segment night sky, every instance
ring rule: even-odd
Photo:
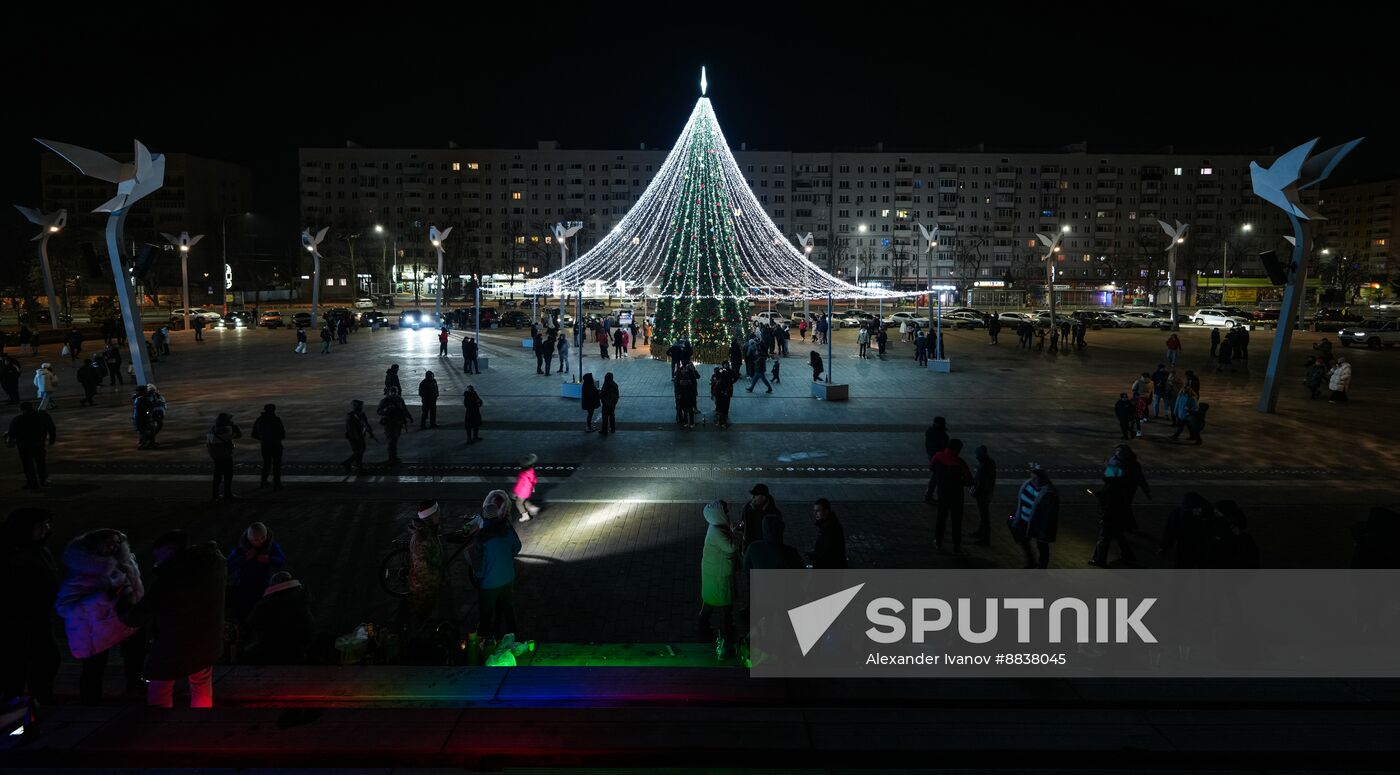
[[[3,53],[11,87],[0,146],[7,202],[38,204],[38,135],[109,151],[129,150],[133,136],[155,151],[183,151],[247,164],[255,174],[255,208],[295,236],[298,146],[399,146],[530,147],[543,138],[574,148],[669,147],[697,96],[699,67],[706,64],[715,108],[732,145],[746,140],[750,149],[833,150],[885,144],[886,150],[958,149],[984,142],[989,150],[1049,150],[1082,140],[1093,150],[1152,150],[1173,143],[1178,151],[1267,153],[1321,135],[1326,145],[1363,135],[1369,138],[1341,167],[1334,181],[1400,176],[1400,131],[1397,127],[1393,25],[1378,19],[1309,19],[1292,34],[1281,3],[1272,16],[1161,5],[1163,16],[1124,16],[1123,5],[994,4],[996,15],[978,16],[937,4],[924,13],[855,3],[829,14],[813,14],[816,4],[760,12],[747,5],[689,5],[608,19],[591,3],[512,18],[438,11],[399,21],[391,3],[371,15],[349,16],[351,4],[328,5],[323,12],[260,9],[245,3],[222,10],[124,6],[110,15],[86,12],[56,20],[52,8],[13,14]],[[31,229],[14,213],[5,231],[27,238]]]

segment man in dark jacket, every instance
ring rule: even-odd
[[[1120,397],[1114,406],[1114,413],[1120,427],[1121,436],[1122,440],[1130,440],[1136,436],[1141,436],[1141,431],[1137,424],[1138,420],[1137,408],[1127,393],[1120,393]]]
[[[750,543],[743,557],[743,567],[746,572],[755,569],[799,569],[805,566],[800,554],[797,550],[784,542],[784,522],[775,515],[769,514],[764,516],[762,523],[763,539]]]
[[[217,415],[215,423],[206,434],[206,445],[209,454],[214,463],[214,471],[212,483],[212,500],[218,501],[221,482],[223,487],[223,496],[225,500],[235,500],[232,490],[234,455],[234,440],[242,437],[241,429],[234,423],[232,415],[227,413],[221,413]]]
[[[965,489],[973,484],[972,475],[965,461],[959,456],[964,444],[960,439],[951,439],[946,448],[935,455],[933,461],[934,474],[938,477],[938,488],[939,494],[935,532],[935,551],[942,551],[945,528],[951,517],[953,554],[961,554],[962,521]]]
[[[14,404],[19,401],[19,393],[18,382],[21,372],[21,366],[18,361],[6,354],[0,352],[0,389],[7,395],[7,403]]]
[[[46,447],[51,446],[56,442],[56,428],[48,413],[36,410],[31,402],[21,402],[20,407],[21,413],[12,419],[5,436],[7,445],[13,445],[17,450],[26,479],[24,489],[37,490],[47,484]]]
[[[103,352],[103,356],[107,370],[107,374],[109,378],[108,384],[112,386],[119,384],[125,384],[122,374],[122,357],[120,349],[115,345],[108,345]]]
[[[439,389],[433,371],[427,371],[424,378],[418,386],[418,393],[421,401],[420,422],[420,429],[426,429],[430,427],[437,428],[436,417],[436,405],[439,395]]]
[[[813,382],[819,382],[824,371],[824,365],[823,360],[817,350],[813,349],[810,354],[809,361],[812,371],[812,378]]]
[[[813,518],[818,531],[818,537],[815,546],[808,556],[812,567],[819,569],[843,569],[848,567],[843,527],[831,507],[829,500],[821,498],[813,502]]]
[[[192,708],[213,708],[212,666],[222,654],[224,646],[224,604],[226,573],[225,560],[212,541],[192,545],[183,531],[171,531],[158,538],[152,547],[155,557],[154,579],[146,585],[146,594],[139,602],[120,611],[122,620],[132,627],[150,626],[154,636],[146,667],[149,706],[172,708],[174,681],[186,677],[189,683]]]
[[[927,459],[931,468],[931,473],[924,497],[925,502],[933,503],[937,499],[938,478],[935,470],[933,470],[933,458],[947,446],[949,438],[945,417],[935,417],[933,423],[926,429],[924,442]]]
[[[464,360],[464,373],[481,373],[477,360],[479,352],[479,348],[478,344],[473,337],[468,336],[463,338],[462,344],[462,348]]]
[[[248,618],[250,639],[244,653],[247,660],[255,665],[296,665],[305,663],[308,650],[314,634],[314,619],[304,587],[285,570],[273,575],[263,595],[254,606]]]
[[[345,436],[351,448],[351,456],[341,463],[348,474],[364,475],[363,458],[366,447],[366,438],[375,439],[370,423],[363,409],[364,403],[358,399],[352,401],[351,410],[347,413],[345,425]]]
[[[399,364],[393,364],[386,372],[384,387],[384,394],[387,396],[392,388],[397,395],[402,395],[402,390],[398,374],[399,372]]]
[[[88,406],[93,406],[97,389],[100,385],[102,376],[105,372],[105,365],[102,365],[100,352],[89,360],[85,360],[78,370],[76,377],[84,392],[84,397],[79,403]]]
[[[979,520],[978,525],[973,534],[973,542],[980,547],[990,545],[990,501],[994,494],[997,476],[996,462],[989,455],[988,447],[983,445],[976,448],[975,453],[977,468],[973,476],[972,494],[977,504]]]
[[[262,413],[255,421],[251,432],[252,438],[259,441],[262,460],[260,487],[267,486],[270,472],[272,477],[274,491],[282,489],[281,472],[283,457],[283,442],[285,438],[285,429],[281,420],[275,413],[275,404],[266,404]]]
[[[1096,493],[1101,515],[1098,538],[1089,564],[1103,568],[1109,568],[1107,556],[1110,544],[1117,541],[1121,552],[1120,563],[1135,564],[1134,553],[1125,536],[1132,527],[1131,496],[1136,485],[1127,477],[1115,457],[1104,470],[1103,487]]]
[[[1218,328],[1212,328],[1210,335],[1210,358],[1217,358],[1217,352],[1221,342],[1221,336]]]
[[[766,484],[758,483],[750,490],[751,500],[743,506],[738,528],[742,535],[742,544],[740,548],[740,557],[750,544],[763,538],[762,522],[765,516],[770,515],[776,516],[781,522],[782,516]]]
[[[397,454],[399,437],[407,426],[414,420],[397,389],[391,388],[388,393],[380,402],[377,408],[377,413],[381,418],[380,422],[384,427],[387,441],[388,455],[387,464],[397,464],[401,462]]]
[[[6,593],[0,600],[0,620],[6,623],[7,633],[0,641],[0,696],[7,698],[29,695],[45,705],[52,700],[52,684],[62,659],[54,635],[54,603],[59,587],[59,568],[45,544],[51,533],[52,514],[39,508],[19,508],[8,515],[0,541],[0,568]]]

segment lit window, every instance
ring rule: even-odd
[[[522,199],[522,192],[512,192],[511,196],[512,200],[518,201]]]
[[[343,278],[339,278],[339,285],[343,287],[347,285],[347,279]]]
[[[1202,167],[1200,170],[1200,175],[1205,176],[1209,176],[1213,174],[1213,169],[1210,167]]]
[[[909,217],[909,210],[898,210],[896,213],[897,217],[902,219]]]
[[[515,243],[521,245],[525,244],[525,236],[515,236]]]
[[[532,235],[531,238],[531,242],[534,243],[539,243],[541,238],[537,235]]]
[[[1176,176],[1181,176],[1183,173],[1183,169],[1179,167],[1175,167],[1173,173]]]
[[[452,171],[461,171],[461,162],[452,162]]]
[[[467,168],[472,171],[479,170],[479,163],[474,162],[470,162],[467,164]]]
[[[1387,243],[1387,239],[1377,239],[1375,242],[1377,246],[1385,247]]]
[[[1129,220],[1137,220],[1137,211],[1129,211],[1127,216]]]
[[[327,278],[325,284],[328,286],[334,286],[335,282],[333,278]]]
[[[881,217],[888,217],[890,213],[890,209],[882,209],[881,212]]]

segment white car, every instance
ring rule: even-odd
[[[1374,349],[1383,346],[1387,348],[1400,344],[1400,323],[1393,319],[1371,319],[1358,324],[1344,327],[1338,333],[1338,340],[1342,346],[1363,345]]]
[[[965,311],[963,312],[952,312],[944,314],[941,319],[943,327],[951,325],[956,328],[978,328],[985,327],[986,323],[980,314]]]
[[[221,320],[223,316],[219,313],[201,308],[190,308],[190,314],[191,318],[200,317],[208,323],[212,323]],[[183,308],[172,311],[171,320],[182,320],[186,311]]]
[[[366,298],[360,298],[355,300],[353,306],[357,309],[374,309],[375,305],[372,299]]]
[[[1218,308],[1201,308],[1189,317],[1191,322],[1197,325],[1220,326],[1230,328],[1246,326],[1251,322],[1247,319]]]
[[[1166,319],[1154,313],[1141,311],[1128,311],[1120,313],[1116,313],[1115,316],[1123,327],[1146,327],[1157,328],[1166,322]]]
[[[1002,312],[997,315],[1003,325],[1018,325],[1023,322],[1027,322],[1034,323],[1038,322],[1038,318],[1030,313],[1020,312]]]
[[[790,325],[790,320],[783,313],[774,311],[765,311],[754,314],[750,321],[766,325],[772,322],[785,327]]]
[[[918,316],[914,313],[910,312],[895,312],[884,320],[885,327],[896,327],[906,323],[923,328],[928,328],[930,324],[930,318]]]

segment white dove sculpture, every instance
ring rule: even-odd
[[[925,245],[925,253],[929,252],[937,243],[940,228],[937,224],[930,230],[921,223],[915,222],[920,231]]]
[[[432,244],[437,248],[441,248],[441,243],[445,241],[452,230],[453,227],[448,226],[445,230],[439,231],[436,226],[430,226],[429,237]]]
[[[41,227],[40,233],[33,237],[32,241],[38,241],[59,231],[66,227],[67,215],[66,209],[60,209],[54,212],[44,213],[37,209],[15,205],[16,209],[31,222]]]
[[[93,212],[115,212],[123,210],[162,187],[165,173],[165,157],[160,154],[152,154],[140,141],[136,141],[133,161],[129,163],[119,162],[99,152],[69,144],[36,138],[38,142],[52,150],[79,170],[84,175],[118,184],[116,196],[94,209]]]
[[[810,232],[804,235],[794,235],[796,238],[804,253],[809,252],[814,242],[813,234]]]
[[[1301,204],[1297,192],[1319,184],[1328,177],[1344,157],[1354,149],[1364,138],[1359,138],[1328,149],[1310,158],[1307,157],[1319,140],[1315,138],[1278,157],[1270,167],[1266,168],[1255,162],[1250,163],[1252,186],[1255,194],[1293,216],[1305,220],[1319,220],[1324,219],[1318,212]]]
[[[301,237],[303,246],[317,258],[321,257],[319,253],[318,247],[324,239],[329,230],[329,227],[324,227],[314,236],[311,235],[310,228],[304,229]]]
[[[162,232],[162,236],[172,245],[185,252],[192,248],[202,239],[204,235],[194,235],[193,237],[187,232],[181,232],[178,236]]]
[[[567,258],[567,240],[581,230],[583,223],[577,222],[572,225],[567,226],[563,223],[556,223],[550,226],[556,242],[559,245],[561,253],[561,266]]]
[[[1189,229],[1189,224],[1184,224],[1179,221],[1175,221],[1175,227],[1168,223],[1159,219],[1159,223],[1171,241],[1169,248],[1184,240],[1186,233]]]

